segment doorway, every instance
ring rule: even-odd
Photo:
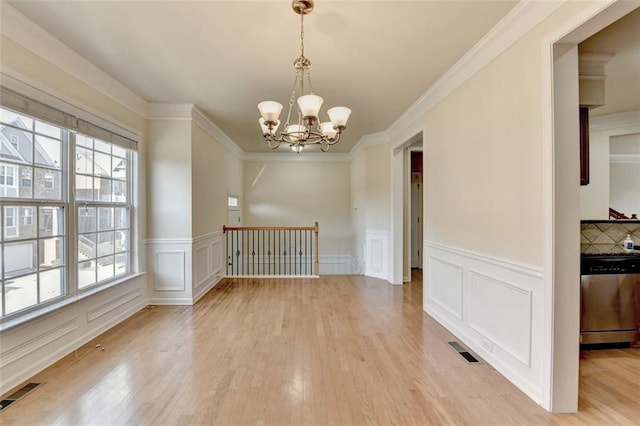
[[[410,151],[410,246],[410,263],[411,269],[422,269],[422,256],[423,234],[422,226],[423,206],[423,175],[422,171],[423,159],[422,151]]]
[[[594,5],[592,10],[585,11],[570,30],[550,36],[548,41],[553,53],[550,64],[551,71],[545,84],[549,87],[550,132],[545,139],[549,141],[545,149],[546,164],[548,169],[545,175],[545,248],[544,270],[550,272],[545,275],[545,286],[553,290],[546,295],[546,304],[553,309],[546,326],[549,331],[548,375],[551,381],[547,404],[552,412],[575,412],[578,406],[579,350],[579,286],[574,284],[579,282],[580,237],[579,233],[580,211],[578,109],[578,44],[632,11],[637,6],[629,2],[618,1],[609,5]]]

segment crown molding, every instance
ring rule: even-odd
[[[241,160],[242,160],[246,154],[229,136],[225,133],[195,105],[192,107],[192,116],[194,123],[195,123],[210,136],[221,144],[231,153]]]
[[[640,109],[635,111],[630,111],[597,116],[591,116],[589,119],[589,131],[595,131],[632,126],[640,127]]]
[[[358,142],[351,150],[348,154],[349,161],[356,159],[365,149],[372,146],[386,144],[389,140],[389,136],[388,131],[381,132],[364,135]]]
[[[206,115],[197,105],[189,103],[179,104],[153,103],[149,103],[149,114],[148,118],[152,120],[183,120],[190,121],[197,125],[211,137],[218,142],[239,159],[243,160],[246,154],[240,147],[209,118]]]
[[[380,139],[392,140],[395,136],[415,123],[431,109],[521,38],[548,16],[559,8],[565,1],[523,1],[519,3],[466,53],[386,130],[381,133],[386,134]],[[357,157],[368,145],[367,135],[358,141],[350,153],[352,157]]]
[[[146,100],[139,96],[92,63],[67,46],[9,4],[3,1],[1,5],[2,13],[2,24],[0,28],[0,33],[6,37],[32,52],[69,74],[92,87],[111,99],[143,117],[147,117],[148,107]]]

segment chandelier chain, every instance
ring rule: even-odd
[[[300,14],[301,18],[301,27],[300,34],[301,42],[300,46],[301,52],[301,56],[304,57],[304,13],[302,13]]]

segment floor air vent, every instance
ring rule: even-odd
[[[24,386],[5,398],[0,401],[0,411],[2,411],[21,398],[25,396],[43,383],[28,383],[24,385]]]
[[[471,363],[480,363],[480,360],[479,360],[470,352],[462,345],[458,342],[453,341],[455,342],[448,342],[449,345],[468,362]]]

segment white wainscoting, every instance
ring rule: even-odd
[[[389,280],[389,235],[388,231],[369,230],[365,230],[365,275],[386,280]]]
[[[444,326],[461,341],[538,403],[542,403],[544,386],[543,379],[543,326],[544,322],[543,277],[542,269],[426,241],[424,245],[425,260],[424,289],[424,310]]]
[[[224,253],[223,246],[223,232],[219,232],[211,233],[194,239],[193,248],[193,268],[195,277],[193,295],[193,303],[200,299],[208,291],[213,287],[224,277],[223,260]]]
[[[193,240],[189,238],[180,239],[166,238],[164,239],[150,239],[145,241],[147,248],[148,270],[150,275],[149,304],[166,305],[189,305],[193,304],[192,280],[192,252]]]
[[[4,394],[73,351],[137,312],[146,305],[145,289],[146,285],[146,277],[141,274],[117,285],[83,298],[67,299],[65,305],[49,313],[11,328],[4,330],[0,333],[0,393]]]
[[[151,284],[149,299],[149,304],[168,305],[192,305],[224,277],[223,262],[223,233],[219,231],[200,236],[193,239],[186,238],[182,239],[151,239],[146,241],[151,277]]]

